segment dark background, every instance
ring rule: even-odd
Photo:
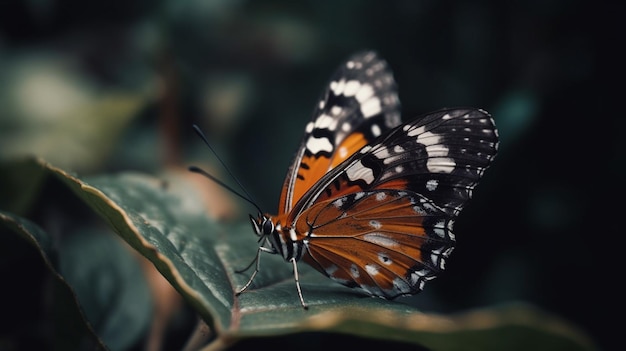
[[[96,1],[0,1],[0,156],[7,157],[34,151],[59,166],[86,173],[138,170],[151,173],[172,165],[212,159],[188,128],[193,122],[201,125],[220,154],[265,209],[275,209],[284,176],[318,96],[336,66],[356,50],[375,49],[388,61],[398,82],[405,120],[442,107],[475,106],[492,112],[502,138],[499,155],[456,224],[458,245],[445,273],[411,301],[426,311],[451,312],[512,301],[530,302],[577,325],[607,350],[620,340],[617,327],[624,307],[616,290],[623,275],[619,249],[624,231],[618,220],[623,208],[624,158],[624,117],[610,106],[624,98],[616,64],[623,38],[618,38],[623,9],[598,2],[558,0],[546,1],[259,1]]]

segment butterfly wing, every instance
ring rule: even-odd
[[[400,124],[400,105],[396,90],[396,84],[386,62],[378,57],[375,52],[363,52],[352,56],[335,72],[315,109],[312,120],[307,124],[302,143],[292,162],[285,180],[279,203],[279,214],[288,213],[309,188],[330,170],[346,159],[352,154],[389,129]]]
[[[373,295],[390,298],[418,292],[426,281],[433,278],[442,268],[455,243],[452,231],[454,220],[472,194],[473,189],[497,152],[498,138],[494,123],[487,112],[476,109],[449,109],[435,112],[393,129],[359,151],[321,178],[298,202],[291,214],[291,223],[304,238],[307,254],[302,258],[321,272],[347,286],[358,286]]]
[[[410,190],[427,198],[449,215],[457,215],[471,196],[473,189],[495,156],[498,144],[498,136],[493,120],[487,112],[479,109],[446,109],[431,113],[393,129],[363,148],[323,177],[300,199],[291,213],[291,223],[295,222],[301,212],[318,202],[354,192],[376,189]]]
[[[414,294],[422,290],[425,282],[433,278],[444,267],[446,259],[453,249],[454,237],[451,231],[452,221],[448,215],[425,197],[410,191],[386,190],[376,190],[355,193],[319,203],[306,211],[298,222],[295,230],[309,233],[306,243],[307,253],[302,257],[308,264],[335,280],[350,287],[359,287],[371,295],[392,298],[402,295]]]

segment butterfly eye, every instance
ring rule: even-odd
[[[263,217],[263,233],[264,235],[268,235],[272,233],[274,229],[274,225],[270,218],[266,218],[268,217]]]

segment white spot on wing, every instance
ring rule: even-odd
[[[316,120],[314,126],[319,129],[322,129],[327,128],[332,124],[334,119],[332,117],[325,114],[321,114]]]
[[[377,137],[381,134],[381,130],[379,126],[377,124],[373,124],[371,127],[372,136]]]
[[[376,115],[382,111],[380,101],[378,98],[372,98],[361,104],[361,112],[365,118],[369,118],[375,115]]]
[[[423,127],[422,127],[407,131],[407,135],[412,136],[417,136],[417,142],[425,146],[425,149],[428,155],[427,167],[430,172],[437,173],[451,173],[454,169],[456,165],[454,159],[447,157],[449,153],[448,147],[440,144],[441,140],[440,136],[434,133],[424,131]]]
[[[437,222],[433,227],[433,231],[439,236],[443,238],[445,238],[445,221],[442,220],[442,221]]]
[[[348,122],[344,122],[341,127],[344,132],[348,132],[351,128],[351,124]]]
[[[368,152],[372,149],[372,146],[368,145],[364,146],[360,151],[361,154],[364,154]],[[377,144],[376,146],[378,146]]]
[[[409,125],[405,125],[403,128],[404,131],[407,131],[407,135],[411,137],[415,136],[419,136],[426,133],[424,128],[422,125],[421,127],[410,130],[411,128],[411,126]],[[428,134],[435,135],[431,133],[429,131]]]
[[[370,223],[369,221],[370,226],[374,228],[375,229],[380,229],[382,226],[380,222],[376,220],[370,220]]]
[[[441,256],[442,252],[442,248],[439,248],[431,251],[431,261],[441,269],[445,269],[445,259]]]
[[[345,81],[346,80],[342,79],[336,82],[334,81],[330,83],[330,88],[336,96],[337,95],[341,95],[343,92],[345,85]]]
[[[365,271],[366,269],[367,273],[373,276],[377,275],[379,272],[380,267],[378,265],[372,264],[366,264],[365,267]]]
[[[361,180],[370,185],[374,180],[374,175],[372,169],[367,167],[362,164],[361,160],[358,161],[346,169],[346,174],[350,181],[356,181]]]
[[[437,173],[451,173],[455,169],[456,165],[455,161],[451,158],[437,157],[439,158],[429,158],[427,162],[427,167],[430,172]]]
[[[434,179],[433,179],[426,181],[426,186],[427,190],[432,191],[433,191],[437,188],[438,184],[438,180]]]
[[[341,208],[345,202],[346,199],[345,196],[334,201],[333,202],[332,204],[337,208]]]
[[[394,278],[393,283],[394,287],[402,294],[406,294],[411,292],[411,288],[409,284],[406,281],[399,277],[395,277],[397,278]]]
[[[371,243],[373,243],[382,246],[391,248],[398,247],[399,243],[393,239],[386,235],[381,233],[375,232],[374,232],[363,235],[363,239]]]
[[[360,272],[356,264],[352,264],[350,268],[350,274],[353,276],[351,277],[358,278],[360,276]]]
[[[428,271],[424,269],[421,270],[412,272],[410,276],[410,281],[412,285],[414,285],[424,277],[428,274]]]
[[[309,151],[314,154],[317,154],[322,151],[330,152],[333,150],[333,146],[327,138],[316,138],[311,136],[307,141],[306,146]]]
[[[414,206],[413,207],[414,212],[420,215],[425,215],[427,214],[426,210],[422,207],[418,205]]]
[[[346,97],[354,96],[358,91],[361,85],[358,80],[351,80],[346,83],[343,93]]]
[[[389,265],[393,263],[391,259],[388,254],[383,252],[379,252],[378,255],[379,261],[384,264],[387,265]]]
[[[333,106],[331,109],[331,114],[336,116],[340,114],[341,113],[343,109],[339,106]]]
[[[340,158],[346,158],[347,155],[348,157],[348,150],[345,146],[341,146],[338,151]]]
[[[376,156],[381,159],[382,159],[384,164],[390,164],[399,160],[403,158],[403,154],[393,154],[391,153],[389,148],[381,148],[380,151],[376,151]]]
[[[362,85],[358,92],[356,93],[355,98],[356,98],[358,102],[362,103],[374,95],[374,91],[371,85],[367,84],[363,84],[365,85]]]
[[[447,227],[449,231],[453,230],[454,221],[453,220],[449,220],[447,223]]]
[[[438,144],[439,145],[429,145],[425,148],[427,152],[429,157],[444,157],[448,156],[449,150],[446,146]]]

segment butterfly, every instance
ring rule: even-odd
[[[305,127],[305,134],[289,168],[284,182],[276,216],[260,212],[256,217],[249,215],[252,226],[259,239],[259,246],[254,260],[242,272],[256,265],[246,284],[237,291],[237,296],[250,287],[260,269],[260,258],[263,253],[278,254],[293,265],[295,283],[301,305],[308,309],[300,284],[297,264],[303,261],[333,280],[349,287],[360,289],[369,295],[390,299],[400,296],[416,294],[443,269],[454,247],[455,237],[452,231],[455,219],[471,196],[475,186],[496,155],[498,144],[498,135],[493,119],[486,111],[472,108],[445,109],[430,113],[406,123],[401,123],[400,106],[395,80],[387,63],[374,52],[368,50],[349,57],[335,72],[315,108],[312,119]]]

